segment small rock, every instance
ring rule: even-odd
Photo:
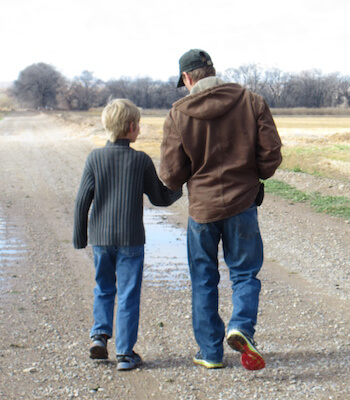
[[[33,373],[37,372],[37,368],[35,367],[31,367],[24,369],[23,372],[28,373]]]

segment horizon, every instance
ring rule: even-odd
[[[107,80],[103,80],[92,71],[90,71],[83,69],[79,75],[71,78],[65,75],[56,67],[54,65],[48,64],[63,75],[66,78],[71,81],[75,79],[80,77],[84,70],[92,73],[95,78],[100,80],[104,83],[107,83],[109,81],[126,79],[133,80],[141,79],[145,78],[149,78],[153,81],[157,81],[166,82],[170,79],[174,77],[178,77],[178,75],[169,76],[167,79],[154,78],[150,76],[145,75],[131,76],[122,76],[114,78]],[[305,69],[303,70],[291,72],[283,70],[278,68],[282,73],[289,75],[296,75],[301,74],[305,72],[316,71],[320,71],[322,76],[326,76],[335,74],[339,74],[341,76],[350,76],[350,74],[343,74],[338,71],[324,73],[321,68],[315,68]],[[24,69],[20,71],[18,76],[15,80],[11,81],[0,81],[0,89],[9,88],[18,78],[21,72],[32,65],[38,63],[34,63],[23,68]],[[240,65],[237,67],[229,67],[223,71],[217,71],[217,74],[223,74],[227,70],[232,68],[237,69],[244,65]],[[277,67],[270,67],[266,66],[265,68],[261,67],[263,72]],[[260,66],[259,64],[251,63],[251,65],[255,65]],[[48,63],[42,62],[37,62],[40,63]]]

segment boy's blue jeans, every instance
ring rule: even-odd
[[[104,334],[112,338],[113,330],[114,309],[116,292],[118,299],[116,321],[116,350],[117,354],[130,354],[137,340],[139,317],[141,288],[144,262],[144,245],[140,246],[93,246],[93,250],[95,266],[95,275],[96,285],[94,289],[94,305],[93,309],[94,323],[90,333],[91,337],[96,334]]]
[[[257,209],[255,205],[238,215],[216,222],[200,224],[196,222],[190,217],[188,223],[188,254],[189,266],[192,284],[192,318],[194,334],[203,358],[208,361],[215,362],[221,362],[223,357],[223,340],[225,336],[225,326],[218,312],[218,287],[220,276],[218,269],[218,244],[222,238],[224,258],[229,271],[233,292],[232,296],[233,310],[227,329],[237,329],[253,337],[255,331],[254,327],[256,323],[261,283],[256,277],[263,263],[263,247],[257,217]]]

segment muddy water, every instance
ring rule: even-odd
[[[174,290],[180,290],[191,285],[190,281],[187,258],[186,230],[170,224],[166,217],[170,215],[169,211],[157,209],[145,209],[144,214],[144,222],[146,233],[145,260],[144,279],[144,284],[155,286],[161,286],[166,284],[167,289]],[[227,287],[231,285],[229,278],[229,273],[224,261],[222,249],[220,243],[218,256],[220,279],[219,287]]]
[[[5,270],[9,271],[11,268],[16,266],[26,255],[26,244],[21,240],[20,240],[16,234],[16,228],[8,223],[3,216],[3,212],[0,206],[0,288],[3,289],[6,285],[6,281],[4,278],[5,274]]]
[[[163,286],[171,290],[181,290],[190,285],[190,282],[187,259],[186,236],[186,229],[169,224],[167,218],[171,212],[161,209],[148,209],[146,208],[144,212],[144,222],[146,233],[144,280],[144,284],[151,286]],[[3,216],[2,210],[0,207],[0,288],[4,288],[6,284],[6,280],[4,280],[5,270],[10,270],[25,258],[27,252],[26,245],[16,234],[16,228],[8,223]]]
[[[187,260],[186,237],[186,232],[184,229],[170,225],[167,221],[168,211],[156,209],[145,209],[144,214],[144,222],[146,233],[145,258],[144,279],[144,284],[148,285],[159,286],[166,285],[168,289],[179,290],[190,285]]]

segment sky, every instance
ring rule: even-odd
[[[264,68],[278,68],[285,72],[295,73],[316,68],[324,74],[338,72],[343,75],[350,75],[350,58],[349,54],[350,34],[350,0],[296,0],[292,1],[272,0],[210,0],[122,0],[0,0],[0,35],[1,41],[0,82],[11,82],[16,80],[23,69],[35,63],[43,62],[51,65],[69,79],[79,76],[85,70],[92,72],[95,77],[107,81],[111,79],[147,77],[167,81],[169,77],[178,76],[178,61],[182,54],[193,47],[203,49],[209,53],[218,72],[248,64],[257,64]]]

